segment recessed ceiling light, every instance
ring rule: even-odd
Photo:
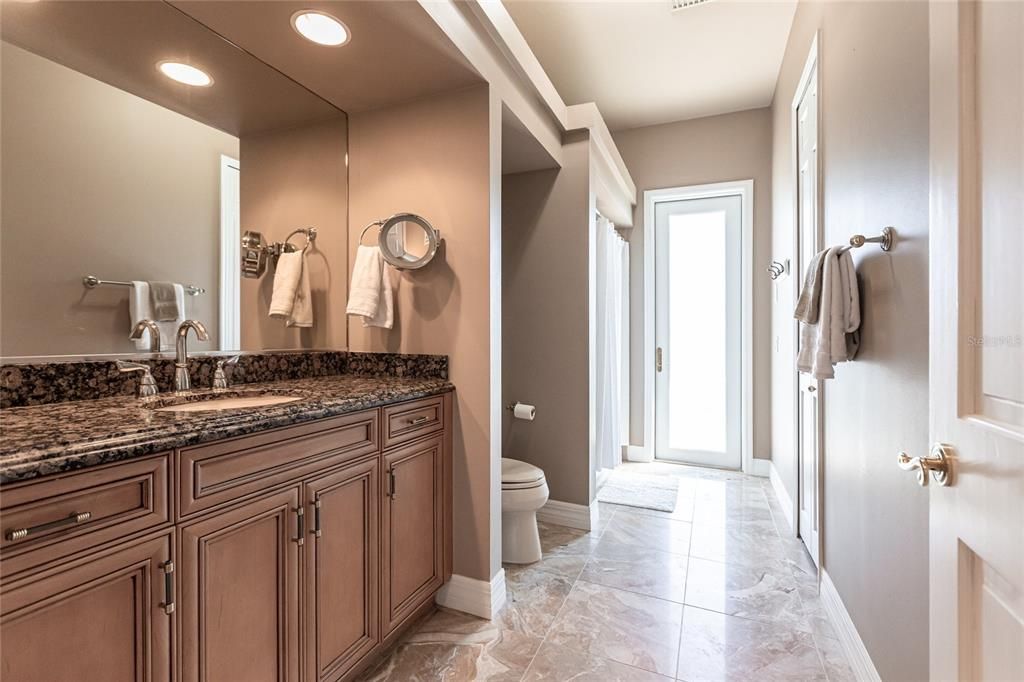
[[[298,33],[307,39],[318,44],[328,46],[341,46],[348,42],[351,34],[345,24],[332,15],[316,10],[301,10],[292,15],[291,24]]]
[[[213,79],[210,75],[198,68],[181,62],[171,61],[163,61],[157,65],[159,70],[166,76],[171,79],[184,84],[197,87],[207,87],[213,84]]]

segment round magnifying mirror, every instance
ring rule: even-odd
[[[429,263],[435,255],[439,245],[438,233],[427,220],[415,214],[404,213],[393,216],[383,223],[379,235],[379,245],[384,259],[393,266],[400,269],[418,269]]]

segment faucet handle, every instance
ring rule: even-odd
[[[149,365],[122,360],[117,360],[116,365],[119,371],[123,373],[138,372],[142,373],[138,387],[138,391],[137,395],[141,398],[154,396],[158,394],[158,387],[151,373]]]
[[[218,360],[216,364],[216,368],[214,373],[212,389],[227,389],[229,386],[226,374],[224,370],[225,366],[235,366],[241,357],[240,353],[230,358]]]

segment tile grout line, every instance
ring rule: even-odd
[[[587,560],[580,572],[573,580],[569,590],[548,626],[541,641],[520,678],[520,682],[525,679],[544,645],[557,620],[577,583],[591,557],[592,553],[587,555]],[[608,520],[609,524],[616,514],[618,510],[613,509],[611,515]],[[606,524],[599,534],[598,541],[608,526]]]

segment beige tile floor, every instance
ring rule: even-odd
[[[508,604],[493,622],[441,609],[403,638],[389,655],[362,677],[372,681],[567,680],[600,682],[662,680],[827,680],[843,682],[854,678],[817,595],[813,565],[799,541],[789,537],[776,499],[767,480],[737,474],[660,463],[623,465],[639,471],[677,477],[680,482],[676,511],[668,513],[600,503],[600,525],[592,533],[541,523],[543,560],[527,567],[506,565]]]

